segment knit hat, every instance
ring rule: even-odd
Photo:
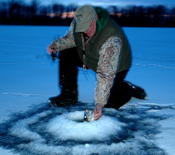
[[[76,9],[74,17],[76,22],[75,31],[76,32],[85,32],[90,27],[91,21],[94,17],[95,17],[96,13],[95,9],[90,5],[84,5],[80,7],[79,7]]]

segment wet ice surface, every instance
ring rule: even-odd
[[[163,106],[155,104],[133,103],[128,104],[117,111],[111,108],[105,108],[103,115],[99,120],[91,122],[83,122],[84,112],[85,108],[93,109],[94,105],[92,104],[87,104],[79,102],[77,105],[68,108],[54,107],[50,108],[46,102],[39,105],[32,106],[29,110],[19,113],[15,113],[5,122],[0,124],[0,145],[4,148],[13,150],[13,153],[39,155],[48,154],[52,155],[59,154],[101,154],[117,154],[121,155],[128,154],[149,154],[158,154],[163,155],[167,152],[158,146],[156,140],[156,135],[161,132],[160,121],[163,121],[175,116],[175,105]],[[160,110],[171,111],[171,113],[159,114]]]

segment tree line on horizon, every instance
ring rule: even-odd
[[[41,5],[38,0],[33,0],[28,4],[21,0],[10,0],[7,2],[0,2],[0,24],[9,25],[60,25],[64,25],[68,26],[72,20],[72,17],[68,15],[70,12],[74,12],[78,6],[75,4],[64,5],[58,3],[54,3],[47,6]],[[147,6],[137,6],[133,5],[131,6],[127,6],[122,8],[115,6],[110,6],[104,9],[109,12],[114,20],[122,27],[175,27],[175,7],[169,8],[163,5]],[[64,13],[64,18],[62,17]]]

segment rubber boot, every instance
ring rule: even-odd
[[[74,79],[68,80],[71,78],[69,77],[65,76],[60,80],[61,86],[60,84],[61,93],[60,95],[53,97],[49,98],[49,100],[50,106],[63,107],[74,105],[78,102],[78,95],[77,86],[76,81],[75,83],[77,77],[72,77],[75,79],[73,80]]]
[[[132,96],[136,98],[144,100],[147,99],[147,95],[143,88],[142,88],[131,83],[127,81],[123,81],[126,83],[133,89],[131,89],[132,91]]]
[[[77,81],[78,70],[77,66],[81,66],[82,64],[82,63],[78,55],[77,50],[76,48],[72,48],[67,50],[61,51],[59,53],[59,85],[61,90],[61,94],[57,96],[49,98],[50,106],[69,106],[74,105],[78,102],[78,98]]]

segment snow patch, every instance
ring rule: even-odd
[[[59,139],[64,140],[76,140],[85,141],[96,140],[103,141],[109,139],[110,139],[111,136],[116,135],[117,135],[118,131],[121,130],[121,126],[125,124],[120,122],[119,122],[117,118],[111,117],[104,115],[98,120],[96,121],[89,122],[83,121],[85,122],[80,122],[84,117],[84,111],[75,111],[77,112],[72,112],[60,115],[56,117],[47,124],[47,127],[48,131]]]

